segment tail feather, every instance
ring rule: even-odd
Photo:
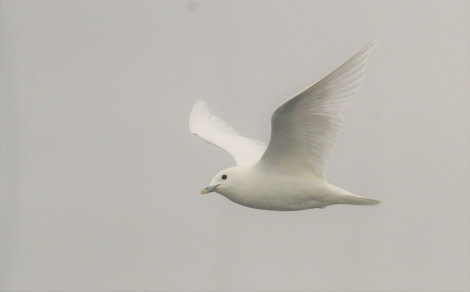
[[[373,199],[371,199],[350,193],[350,192],[336,186],[330,185],[329,184],[329,188],[331,192],[330,197],[332,201],[332,203],[336,204],[340,204],[363,205],[376,205],[380,203],[380,201]]]
[[[342,204],[361,205],[371,205],[369,206],[376,205],[377,205],[381,202],[378,200],[372,199],[359,196],[350,194],[352,195],[345,195],[340,199],[340,203]]]

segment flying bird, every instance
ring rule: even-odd
[[[201,194],[216,192],[234,202],[247,207],[268,210],[288,211],[321,208],[336,204],[367,205],[377,205],[379,201],[354,194],[327,182],[324,175],[326,164],[332,153],[335,141],[342,122],[339,114],[350,102],[358,90],[366,67],[369,55],[378,41],[374,41],[358,52],[342,65],[318,82],[284,103],[275,110],[271,119],[271,136],[268,146],[263,142],[242,136],[224,121],[210,112],[206,103],[201,100],[197,100],[190,114],[189,123],[190,132],[199,136],[207,142],[221,148],[233,156],[237,166],[225,169],[216,174],[208,186],[201,190]]]

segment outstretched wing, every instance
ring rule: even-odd
[[[224,150],[232,155],[238,165],[253,164],[257,162],[260,159],[266,148],[266,144],[263,142],[241,136],[231,127],[220,118],[210,113],[207,104],[201,100],[197,100],[190,115],[189,124],[190,132],[199,136],[206,141]]]
[[[366,66],[369,54],[378,41],[374,41],[358,52],[341,66],[318,82],[283,104],[273,113],[271,121],[272,127],[270,142],[262,158],[259,163],[274,169],[287,169],[294,171],[314,173],[318,177],[323,178],[324,170],[326,164],[331,155],[338,132],[342,122],[339,112],[347,106],[359,88]]]

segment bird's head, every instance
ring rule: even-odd
[[[225,195],[229,193],[235,189],[236,183],[238,179],[239,173],[240,172],[237,167],[233,167],[235,168],[230,168],[220,171],[211,181],[210,185],[206,187],[201,190],[201,194],[206,194],[212,192],[216,192],[220,194]]]

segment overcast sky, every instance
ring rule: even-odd
[[[319,290],[323,291],[380,290],[470,290],[470,1],[0,1],[1,138],[0,255],[0,287],[1,291],[238,290]],[[205,99],[213,111],[246,136],[269,141],[271,114],[279,104],[325,76],[376,37],[382,42],[373,50],[361,91],[344,115],[346,119],[327,170],[328,181],[356,193],[383,201],[376,207],[332,206],[325,209],[290,212],[261,211],[240,206],[215,193],[203,196],[198,193],[218,171],[235,164],[229,155],[188,133],[188,117],[196,98]]]

